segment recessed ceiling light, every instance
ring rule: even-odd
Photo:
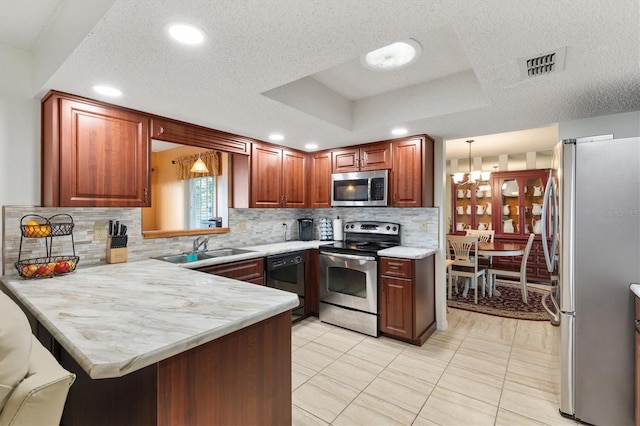
[[[94,91],[100,94],[108,96],[117,97],[122,95],[121,91],[115,88],[103,85],[94,85],[92,87]]]
[[[281,134],[274,134],[276,133],[269,135],[269,139],[275,141],[280,141],[284,140],[284,136]]]
[[[395,70],[406,66],[417,60],[421,53],[421,45],[413,39],[409,39],[404,41],[398,42],[392,44],[373,51],[361,56],[361,61],[364,66],[373,70],[380,71]]]
[[[205,37],[205,33],[201,30],[193,25],[182,23],[172,23],[167,26],[167,30],[170,36],[174,39],[182,43],[192,45],[200,44],[204,41]]]
[[[407,134],[408,130],[405,128],[394,128],[396,129],[392,129],[391,133],[394,135],[403,135]]]
[[[305,149],[310,149],[308,150],[317,149],[318,147],[318,145],[314,143],[308,143],[305,145]]]

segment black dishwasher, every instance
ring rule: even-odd
[[[299,303],[297,307],[292,310],[292,323],[304,318],[305,314],[304,302],[305,296],[305,251],[292,252],[274,255],[266,257],[265,267],[266,271],[266,286],[298,294]]]

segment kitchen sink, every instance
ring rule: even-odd
[[[156,259],[178,264],[187,263],[209,259],[240,254],[251,253],[255,251],[232,248],[221,248],[218,249],[202,252],[182,253],[182,254],[153,257]]]
[[[213,256],[200,252],[196,253],[186,253],[175,255],[162,256],[158,257],[154,257],[154,259],[162,260],[173,263],[186,263],[198,261],[207,259],[211,259]]]
[[[204,254],[211,257],[219,257],[235,255],[240,254],[253,253],[253,250],[249,250],[233,248],[219,248],[221,249],[210,250],[203,253]]]

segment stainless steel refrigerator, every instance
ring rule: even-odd
[[[559,241],[557,250],[550,244],[546,254],[549,270],[554,269],[553,254],[559,253],[559,283],[554,297],[545,302],[553,302],[556,319],[560,328],[561,399],[560,413],[594,425],[634,425],[634,332],[634,298],[629,289],[630,283],[640,282],[640,138],[614,139],[612,135],[598,137],[564,140],[561,145],[562,165],[558,172],[558,197],[550,193],[544,214],[549,218],[544,234],[556,237],[551,241]],[[560,219],[557,226],[553,220],[556,213]],[[553,199],[560,199],[559,205],[553,205]],[[548,185],[553,193],[553,185]]]

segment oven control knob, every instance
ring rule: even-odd
[[[390,226],[387,226],[386,229],[388,231],[391,229]]]
[[[295,256],[293,260],[295,264],[300,263],[302,260],[300,256]]]
[[[394,231],[398,230],[397,229],[395,226],[391,229]]]

